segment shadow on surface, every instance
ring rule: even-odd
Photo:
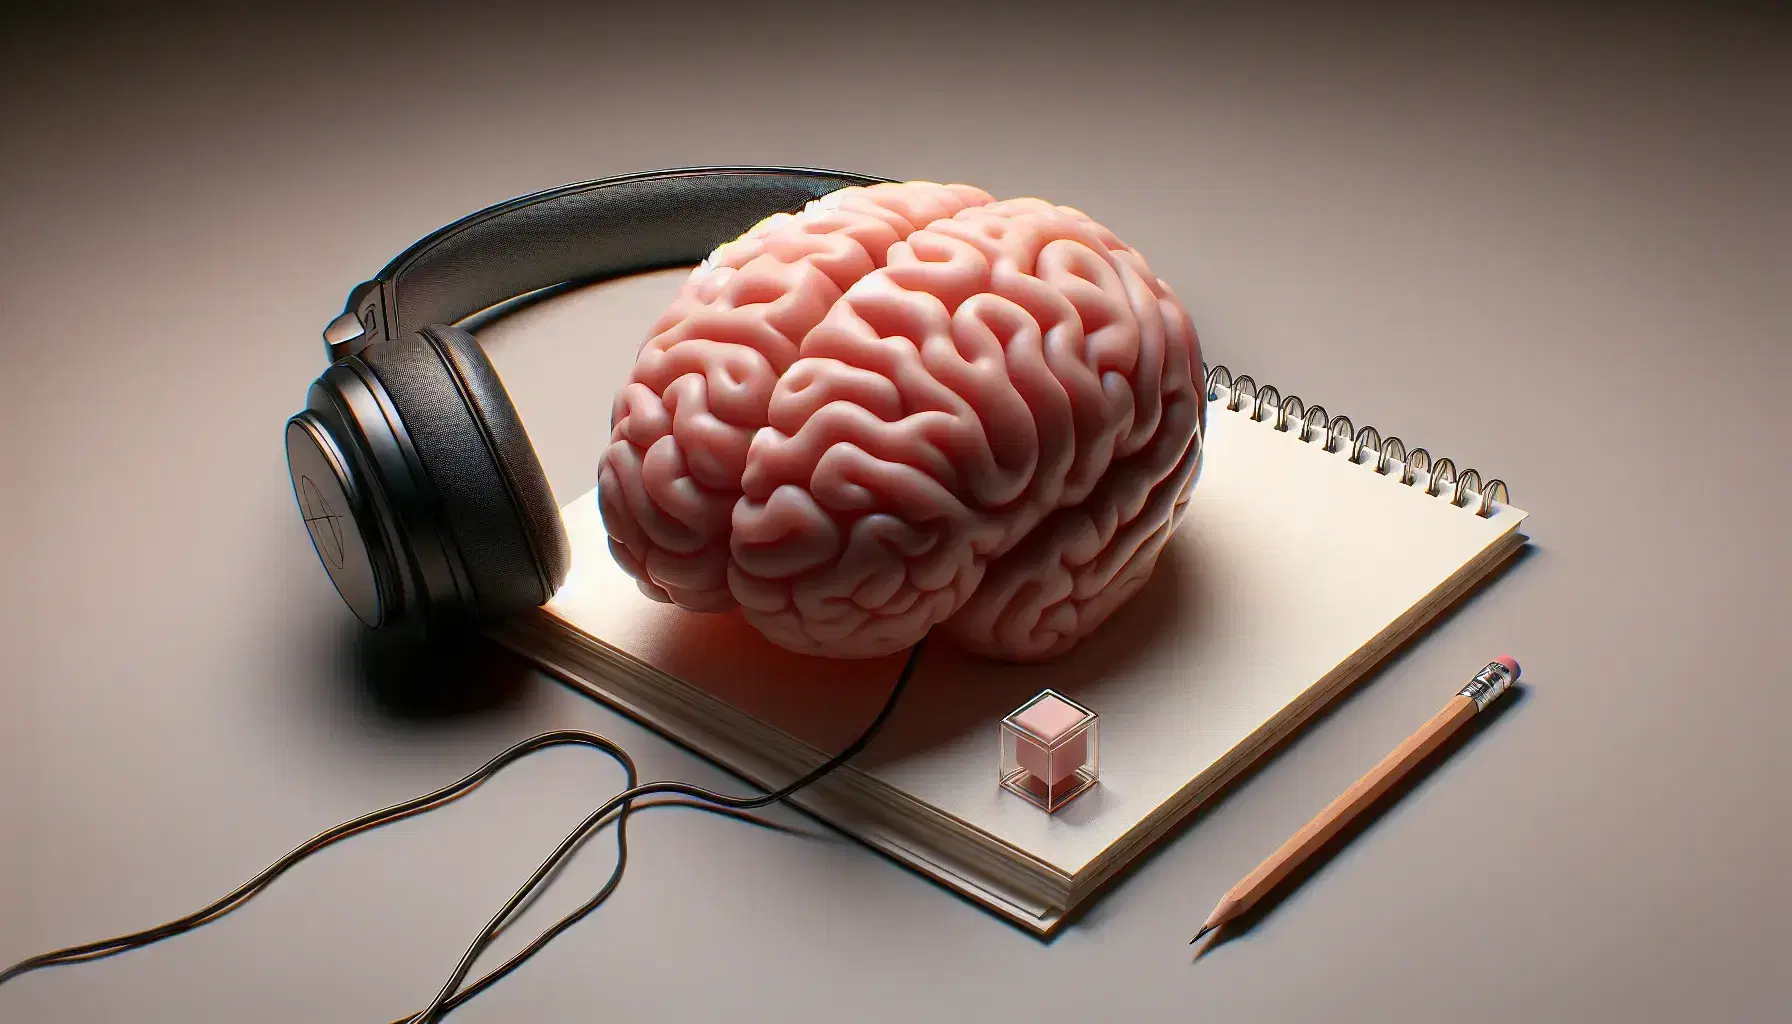
[[[1150,579],[1095,632],[1066,655],[1042,664],[1003,662],[964,650],[943,632],[930,637],[910,687],[876,739],[854,763],[857,768],[870,769],[981,733],[993,739],[995,723],[1047,685],[1075,699],[1093,700],[1103,681],[1124,677],[1129,666],[1160,642],[1162,635],[1202,613],[1201,599],[1185,581],[1191,570],[1171,565],[1200,558],[1198,554],[1172,545],[1164,550]],[[901,652],[859,662],[791,652],[770,642],[736,610],[720,615],[686,614],[667,616],[658,629],[649,658],[656,668],[817,749],[833,752],[855,739],[879,711],[907,654]]]
[[[392,722],[422,724],[477,716],[521,706],[538,676],[532,664],[480,634],[425,645],[409,638],[373,632],[352,624],[354,635],[343,638],[341,683],[354,699]]]
[[[1046,686],[1090,706],[1101,707],[1103,690],[1115,679],[1126,679],[1129,667],[1182,622],[1198,620],[1203,613],[1199,592],[1186,584],[1187,575],[1200,572],[1198,551],[1188,545],[1166,544],[1150,577],[1100,627],[1065,654],[1043,662],[1007,662],[966,651],[945,635],[934,636],[903,705],[859,765],[872,767],[979,734],[988,735],[993,746],[996,723]]]

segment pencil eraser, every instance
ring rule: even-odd
[[[1521,673],[1520,667],[1514,659],[1506,655],[1502,655],[1494,659],[1495,662],[1504,666],[1511,673],[1513,682],[1517,680]]]

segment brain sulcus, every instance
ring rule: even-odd
[[[877,657],[908,647],[936,626],[966,648],[1008,660],[1042,660],[1062,654],[1088,635],[1143,584],[1184,511],[1198,475],[1205,401],[1198,339],[1186,309],[1136,250],[1078,210],[1031,198],[1000,201],[970,186],[910,182],[841,189],[792,214],[775,214],[717,250],[692,273],[650,332],[613,407],[611,440],[600,467],[599,500],[612,554],[648,596],[699,612],[740,611],[770,641],[794,651],[841,658]]]

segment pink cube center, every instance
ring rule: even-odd
[[[1035,777],[1054,787],[1062,783],[1087,761],[1087,731],[1059,744],[1060,739],[1085,720],[1085,713],[1054,696],[1046,696],[1016,717],[1014,722],[1043,742],[1034,744],[1026,735],[1017,737],[1016,758],[1019,765]]]

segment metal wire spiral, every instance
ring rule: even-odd
[[[1376,451],[1373,471],[1386,476],[1396,464],[1400,484],[1417,486],[1419,473],[1425,476],[1423,491],[1430,496],[1446,496],[1452,505],[1465,508],[1478,496],[1477,516],[1492,517],[1496,503],[1510,504],[1509,488],[1503,480],[1489,478],[1484,485],[1480,472],[1469,467],[1459,471],[1451,458],[1434,458],[1423,446],[1408,450],[1399,436],[1384,436],[1371,424],[1357,429],[1347,415],[1330,416],[1322,405],[1307,406],[1297,394],[1285,396],[1274,385],[1260,385],[1248,374],[1234,378],[1227,366],[1202,364],[1207,400],[1218,401],[1223,387],[1226,391],[1225,409],[1239,411],[1249,402],[1247,414],[1252,421],[1263,422],[1274,413],[1273,428],[1284,432],[1297,428],[1301,442],[1319,442],[1325,452],[1343,452],[1353,464],[1362,464],[1365,451]]]

